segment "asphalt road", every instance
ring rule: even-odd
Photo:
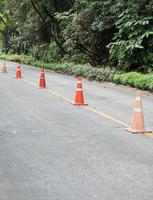
[[[40,70],[23,65],[22,68],[24,79],[18,81],[14,77],[17,64],[8,62],[9,74],[0,74],[0,200],[107,200],[153,200],[153,138],[140,134],[137,135],[126,132],[123,125],[84,108],[76,107],[69,103],[69,99],[73,100],[75,92],[76,82],[75,78],[50,72],[46,72],[46,82],[48,89],[44,90],[38,89]],[[84,79],[83,83],[85,99],[90,108],[94,108],[98,112],[104,112],[109,116],[128,124],[130,121],[133,110],[133,105],[135,89],[130,89],[106,83],[102,83],[90,82]],[[142,97],[146,126],[153,130],[153,94],[144,93]]]

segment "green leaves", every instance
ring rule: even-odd
[[[135,87],[140,89],[153,91],[153,74],[148,74],[144,75],[140,73],[134,72],[129,72],[131,73],[127,73],[117,74],[117,73],[112,76],[112,81],[117,84],[121,84],[130,86]]]
[[[146,71],[152,69],[153,63],[151,55],[153,47],[153,4],[152,0],[145,0],[141,1],[135,0],[77,0],[41,0],[23,0],[25,1],[7,0],[4,1],[0,0],[0,30],[3,34],[3,41],[6,41],[4,47],[10,48],[9,43],[15,52],[29,54],[32,52],[38,55],[39,59],[53,60],[53,58],[60,59],[65,59],[80,60],[89,62],[96,66],[109,63],[110,65],[123,70],[138,70]],[[49,47],[51,43],[51,48]]]
[[[118,31],[113,38],[114,42],[112,42],[107,46],[109,49],[111,57],[117,59],[119,68],[126,70],[130,70],[130,68],[137,67],[136,70],[139,69],[139,64],[141,67],[144,62],[142,53],[145,49],[149,47],[149,45],[153,47],[152,38],[153,27],[152,24],[153,17],[152,16],[148,16],[140,15],[140,13],[136,13],[135,11],[126,9],[121,15],[119,15],[118,19],[115,24]],[[138,56],[141,54],[142,57]]]

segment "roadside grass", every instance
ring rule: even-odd
[[[77,76],[80,75],[83,77],[88,79],[89,80],[106,81],[110,81],[112,77],[115,72],[114,70],[109,68],[110,67],[100,68],[94,68],[89,64],[82,64],[68,63],[67,62],[63,63],[46,63],[42,61],[34,60],[32,57],[24,55],[15,55],[17,54],[12,55],[0,54],[0,59],[10,61],[19,62],[25,64],[31,65],[39,68],[43,66],[46,70],[47,69],[51,70],[55,72],[64,74]]]
[[[0,59],[5,60],[17,62],[21,62],[21,63],[30,65],[41,68],[40,67],[44,66],[45,69],[48,69],[58,73],[77,76],[80,75],[88,79],[89,80],[104,81],[113,82],[113,83],[125,85],[137,88],[139,89],[153,91],[153,73],[143,74],[136,72],[130,72],[128,73],[115,71],[114,69],[110,69],[109,67],[99,68],[94,68],[89,64],[84,64],[84,65],[72,63],[46,63],[42,61],[35,60],[32,57],[24,55],[18,55],[16,54],[12,55],[0,54]]]
[[[112,81],[113,83],[125,85],[133,87],[140,89],[145,90],[153,91],[153,73],[143,74],[136,72],[130,72],[128,73],[117,73],[112,76]]]

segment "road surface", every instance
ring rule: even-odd
[[[135,89],[127,88],[106,83],[89,82],[83,79],[83,84],[85,100],[89,104],[88,108],[83,108],[74,106],[68,101],[74,99],[76,84],[76,80],[74,77],[62,75],[47,71],[46,78],[47,90],[38,89],[38,85],[40,74],[40,70],[26,65],[22,65],[22,72],[24,79],[17,81],[14,77],[17,64],[9,61],[8,65],[9,73],[5,74],[0,73],[0,200],[107,200],[153,200],[153,137],[141,134],[136,135],[126,132],[123,124],[129,124],[133,110],[133,103],[135,96]],[[146,126],[153,130],[153,94],[144,93],[142,97]],[[0,61],[1,66],[4,61]]]

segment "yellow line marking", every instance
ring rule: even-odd
[[[105,113],[97,111],[98,110],[89,107],[83,106],[81,107],[91,112],[98,114],[98,115],[110,120],[121,125],[126,126],[124,127],[129,127],[129,125],[117,119],[110,116]],[[44,91],[60,98],[61,98],[70,103],[72,103],[72,101],[68,98],[63,95],[61,95],[61,94],[49,89],[44,89]],[[25,79],[22,79],[23,81],[31,85],[36,88],[38,87],[33,83],[32,82]]]
[[[44,91],[58,97],[64,99],[66,101],[71,103],[72,101],[68,98],[62,95],[61,94],[54,91],[46,88],[47,89],[42,90]],[[25,79],[22,80],[25,82],[26,82],[36,88],[38,88],[35,84],[30,81],[29,81]]]
[[[23,81],[31,85],[36,88],[37,88],[35,84],[25,79],[22,79]]]
[[[144,135],[153,139],[153,132],[149,133],[144,133]]]
[[[70,103],[72,103],[72,101],[68,98],[58,93],[48,89],[45,90],[45,91],[52,94],[53,95],[54,95],[61,98]]]
[[[88,107],[84,107],[84,109],[88,110],[97,114],[112,121],[121,125],[126,126],[124,127],[129,127],[129,125],[115,118],[110,116],[107,114],[103,112],[100,112],[95,109]]]
[[[122,122],[122,121],[115,118],[103,112],[98,111],[95,109],[90,107],[84,106],[81,107],[91,112],[95,113],[100,116],[116,123],[121,125],[125,127],[129,127],[129,125],[124,122]],[[49,89],[44,89],[43,91],[47,92],[48,93],[63,99],[68,102],[71,103],[73,102],[68,98],[63,95],[61,95],[61,94]],[[21,79],[25,82],[31,85],[36,88],[38,88],[35,84],[30,81],[29,81],[25,79]],[[144,133],[144,135],[153,139],[153,132],[149,133]],[[14,77],[14,75],[10,74],[11,77]]]

